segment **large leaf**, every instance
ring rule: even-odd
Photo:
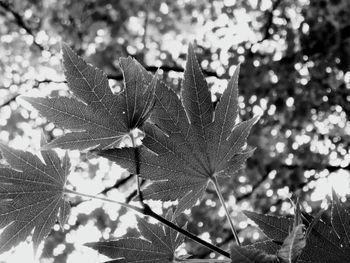
[[[153,78],[137,61],[131,58],[124,58],[120,60],[120,66],[124,76],[125,89],[117,95],[113,94],[108,84],[107,75],[100,70],[86,63],[65,44],[62,45],[63,55],[63,64],[69,88],[76,98],[61,97],[53,98],[24,98],[44,116],[57,125],[61,127],[72,131],[52,141],[47,147],[58,147],[66,149],[105,149],[119,147],[124,137],[129,136],[130,131],[141,126],[148,117],[151,109],[154,103],[154,94],[157,80],[157,76]]]
[[[0,227],[4,229],[0,237],[0,253],[6,251],[20,242],[25,240],[31,233],[34,228],[34,230],[32,238],[35,250],[43,239],[47,236],[58,218],[61,225],[65,223],[70,210],[69,203],[63,199],[63,191],[70,166],[69,160],[67,154],[61,162],[55,152],[51,150],[40,152],[45,162],[43,164],[38,157],[30,153],[12,149],[0,143],[0,148],[3,156],[7,162],[13,169],[4,166],[0,167]]]
[[[174,253],[177,247],[183,243],[183,236],[178,233],[174,230],[159,224],[152,224],[139,217],[137,219],[139,231],[143,238],[123,238],[113,241],[99,242],[87,243],[85,245],[99,251],[102,254],[114,259],[112,262],[134,262],[151,263],[155,262],[160,263],[172,263],[174,258]],[[166,216],[169,221],[173,221],[174,217],[170,209]]]
[[[237,103],[239,66],[236,70],[214,111],[211,99],[211,95],[198,63],[192,46],[190,45],[188,51],[187,62],[181,94],[182,102],[175,93],[162,82],[158,82],[156,93],[156,102],[151,117],[153,124],[146,123],[143,128],[146,134],[143,140],[143,145],[140,149],[140,176],[155,181],[143,193],[145,199],[153,199],[166,201],[180,199],[176,213],[177,214],[191,207],[201,198],[208,183],[213,177],[232,175],[239,170],[253,151],[245,149],[246,139],[252,126],[257,121],[256,117],[235,126],[238,109]],[[136,173],[135,157],[132,149],[98,151],[98,154],[116,162],[133,173]]]

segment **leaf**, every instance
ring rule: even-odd
[[[120,59],[120,66],[124,76],[125,89],[121,93],[114,95],[109,86],[106,74],[100,70],[86,63],[65,44],[62,45],[63,57],[63,64],[69,89],[75,96],[75,98],[62,97],[52,98],[32,98],[26,97],[22,98],[30,103],[45,117],[60,127],[71,130],[71,131],[49,143],[46,147],[49,148],[57,147],[65,149],[76,149],[80,150],[89,149],[106,149],[120,147],[124,137],[128,137],[131,130],[141,127],[145,120],[149,117],[150,111],[154,103],[154,94],[157,81],[157,76],[153,77],[135,60],[131,58],[126,58]]]
[[[306,244],[305,237],[303,229],[304,229],[304,225],[300,224],[300,225],[295,226],[291,232],[288,236],[284,241],[282,245],[277,254],[278,258],[279,258],[281,263],[293,263],[299,256],[304,248]]]
[[[235,126],[238,109],[237,103],[238,89],[238,66],[214,112],[209,90],[196,58],[191,44],[188,50],[187,62],[181,94],[182,100],[169,88],[162,81],[158,82],[156,92],[156,100],[151,117],[152,123],[145,123],[143,130],[145,134],[143,145],[140,149],[140,176],[153,181],[143,192],[144,198],[166,201],[180,200],[175,215],[193,206],[203,195],[209,181],[215,176],[232,176],[242,167],[246,159],[252,155],[253,151],[245,149],[246,139],[253,124],[257,121],[256,117]],[[98,155],[105,157],[128,169],[132,173],[136,172],[134,151],[130,149],[112,149],[103,151],[97,151]]]
[[[294,228],[293,227],[293,221],[295,221],[291,218],[283,217],[279,216],[265,215],[249,211],[243,211],[246,216],[250,219],[253,220],[264,233],[266,236],[274,241],[281,242],[281,243],[286,239],[289,234],[290,229]]]
[[[312,228],[309,232],[305,248],[298,261],[299,262],[316,262],[320,263],[333,262],[347,262],[350,257],[350,247],[348,241],[348,236],[349,230],[348,225],[350,221],[350,217],[348,213],[340,202],[336,194],[333,189],[333,197],[331,209],[331,225],[327,224],[318,217],[316,217],[312,223]]]
[[[345,247],[350,247],[350,215],[348,211],[344,208],[333,188],[332,192],[332,196],[333,198],[331,211],[332,213],[331,221],[334,228],[339,237],[342,239],[342,243],[343,243]]]
[[[136,262],[151,263],[155,262],[162,263],[169,263],[173,262],[175,249],[183,242],[183,236],[178,233],[174,230],[159,224],[150,224],[144,219],[137,217],[138,227],[141,234],[144,239],[138,238],[123,238],[113,241],[99,242],[87,243],[85,245],[99,251],[102,254],[116,260],[112,262]],[[174,217],[170,209],[166,216],[168,220],[174,221]]]
[[[246,247],[242,247],[235,245],[233,245],[231,249],[231,262],[234,263],[277,263],[279,262],[278,258],[274,255],[269,255],[267,254],[263,251],[255,249],[251,249]]]
[[[0,167],[0,228],[5,228],[0,237],[0,253],[4,252],[17,245],[28,237],[34,228],[32,239],[35,251],[36,251],[40,243],[49,233],[57,218],[62,227],[67,219],[70,209],[69,203],[63,199],[63,192],[70,166],[69,160],[67,154],[61,162],[55,152],[51,150],[40,152],[45,162],[44,164],[39,158],[31,153],[13,149],[6,146],[0,143],[0,148],[3,156],[7,162],[13,169],[4,166]]]

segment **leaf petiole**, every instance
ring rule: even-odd
[[[140,159],[139,153],[139,149],[137,148],[135,134],[134,136],[133,132],[130,132],[131,142],[132,140],[132,145],[134,149],[134,155],[136,170],[136,174],[135,172],[136,177],[137,189],[137,193],[141,206],[144,207],[144,203],[143,196],[141,191],[139,173],[140,175],[140,162],[139,157]]]
[[[63,193],[76,195],[83,197],[96,199],[120,205],[133,210],[144,215],[149,216],[155,219],[161,223],[171,228],[187,237],[200,244],[230,259],[230,255],[229,253],[214,245],[203,240],[184,229],[171,222],[165,218],[157,214],[146,204],[142,207],[143,208],[120,202],[106,198],[96,196],[82,193],[67,189],[63,189]]]
[[[214,185],[216,191],[220,201],[225,211],[227,219],[229,223],[234,237],[237,245],[239,246],[241,245],[239,240],[238,235],[233,223],[223,197],[221,193],[220,189],[216,176],[213,176],[212,180],[211,178],[211,181]]]

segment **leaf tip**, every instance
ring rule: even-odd
[[[62,41],[61,40],[60,46],[61,50],[63,53],[69,51],[67,50],[72,50],[68,44],[66,42]]]
[[[332,195],[332,199],[333,201],[338,199],[338,196],[333,186],[331,189]]]
[[[90,248],[94,248],[95,244],[95,242],[87,242],[89,243],[84,243],[83,245]]]

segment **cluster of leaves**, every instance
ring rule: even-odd
[[[51,148],[89,150],[116,163],[152,182],[142,191],[145,199],[168,201],[179,201],[175,211],[169,210],[165,218],[171,223],[184,210],[192,208],[203,195],[209,181],[217,185],[217,177],[233,176],[254,151],[246,146],[246,139],[257,118],[236,124],[238,113],[238,66],[220,100],[214,109],[211,99],[211,95],[198,63],[192,46],[190,44],[181,95],[181,99],[155,75],[148,73],[136,60],[129,58],[119,60],[124,77],[125,89],[116,95],[109,89],[107,76],[101,71],[87,64],[67,46],[63,45],[64,68],[69,88],[74,96],[51,98],[25,98],[44,116],[69,132],[47,144],[43,138],[41,154],[45,163],[31,153],[14,150],[2,144],[1,149],[4,158],[11,167],[0,167],[0,196],[2,202],[0,212],[1,226],[6,227],[0,238],[0,251],[6,251],[26,238],[34,228],[33,241],[35,249],[48,234],[58,215],[62,226],[69,213],[69,205],[63,198],[64,193],[70,192],[65,189],[66,180],[70,167],[67,155],[61,161]],[[244,247],[233,246],[231,253],[231,262],[344,262],[349,253],[349,216],[334,193],[331,224],[327,224],[317,217],[313,219],[308,218],[308,227],[305,235],[298,203],[294,220],[246,212],[247,216],[257,223],[270,240]],[[114,241],[91,243],[87,245],[110,257],[122,262],[173,262],[175,250],[183,241],[183,237],[173,229],[149,223],[139,217],[138,225],[142,238],[124,238]],[[142,145],[136,147],[134,129],[141,129],[143,133]],[[133,147],[120,147],[128,145],[127,140]],[[329,248],[335,254],[328,253]]]
[[[323,211],[314,218],[306,213],[301,213],[297,206],[294,220],[288,217],[281,217],[259,214],[254,212],[244,211],[245,215],[256,223],[258,226],[268,238],[268,240],[260,242],[244,247],[234,247],[232,251],[232,260],[236,259],[239,262],[301,262],[316,262],[320,263],[333,262],[347,262],[350,256],[350,215],[343,205],[333,190],[332,201],[329,211],[331,215],[331,219],[322,218]],[[304,234],[303,226],[306,226],[306,233]]]

